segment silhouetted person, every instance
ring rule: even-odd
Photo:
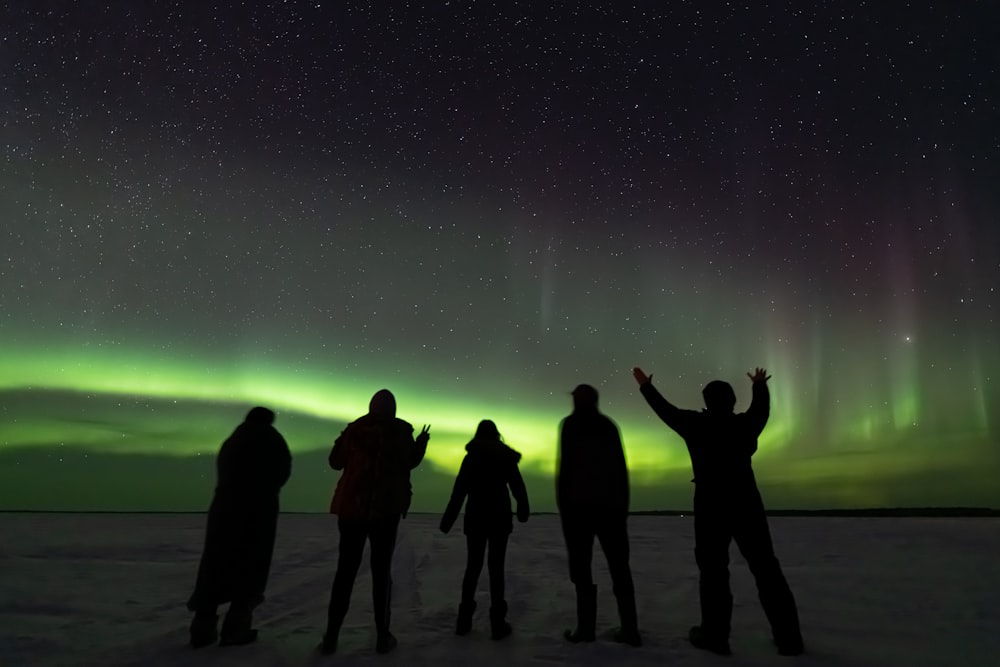
[[[667,401],[652,384],[652,378],[636,367],[633,374],[645,398],[656,414],[685,440],[691,459],[694,476],[695,555],[700,574],[701,624],[690,629],[689,638],[694,646],[724,655],[730,654],[729,639],[733,599],[729,583],[729,544],[734,539],[755,578],[760,601],[771,626],[774,642],[782,655],[798,655],[804,651],[795,601],[774,552],[765,511],[751,465],[751,458],[757,448],[757,439],[769,418],[769,392],[766,381],[770,378],[762,367],[748,374],[752,382],[752,400],[747,412],[734,414],[736,395],[728,383],[716,379],[702,389],[706,409],[699,411],[679,409]]]
[[[391,564],[399,522],[409,509],[412,494],[410,473],[423,459],[429,437],[429,427],[425,426],[414,440],[412,424],[396,417],[396,401],[390,390],[382,389],[372,396],[368,413],[348,425],[336,440],[329,456],[329,467],[342,471],[331,504],[330,512],[338,515],[339,541],[339,557],[329,603],[327,627],[319,650],[326,655],[336,651],[339,632],[349,607],[351,595],[366,543],[370,544],[370,567],[372,579],[373,604],[377,636],[376,651],[385,654],[396,647],[396,638],[390,633]]]
[[[572,391],[574,410],[561,424],[556,480],[556,498],[568,554],[570,577],[576,590],[577,627],[564,632],[565,638],[573,643],[594,641],[596,632],[596,610],[597,588],[593,581],[591,568],[594,537],[598,538],[607,560],[621,624],[614,632],[614,640],[636,646],[642,645],[638,629],[634,588],[629,562],[629,545],[627,527],[629,500],[628,471],[619,430],[616,423],[598,411],[598,393],[591,385],[581,384]]]
[[[214,643],[218,638],[221,645],[247,644],[257,639],[257,631],[251,628],[253,610],[263,599],[272,558],[279,507],[279,492],[291,474],[291,455],[285,440],[273,425],[275,413],[265,407],[254,407],[222,445],[217,457],[217,484],[208,514],[205,541],[194,592],[187,603],[187,608],[195,613],[190,629],[191,646],[198,648]],[[228,602],[229,606],[220,634],[217,629],[217,607]]]
[[[475,593],[488,545],[489,551],[490,607],[491,637],[497,641],[511,634],[512,629],[506,618],[507,608],[504,573],[507,543],[513,527],[510,493],[514,495],[517,505],[517,517],[520,522],[526,522],[530,513],[526,488],[518,467],[522,455],[503,442],[494,422],[484,419],[479,424],[474,437],[466,446],[467,454],[462,463],[440,526],[443,533],[448,533],[455,522],[463,505],[468,500],[464,516],[464,531],[467,542],[467,564],[463,581],[456,630],[457,635],[466,635],[471,629],[473,614],[476,608]]]

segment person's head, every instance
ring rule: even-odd
[[[275,413],[266,407],[258,406],[251,409],[247,414],[245,418],[245,422],[256,424],[272,425],[275,419]]]
[[[394,395],[387,389],[381,389],[373,395],[369,407],[369,415],[379,419],[390,419],[395,417],[396,411],[396,403]]]
[[[574,409],[579,410],[596,410],[598,405],[598,392],[593,386],[586,384],[579,384],[572,392],[574,405]]]
[[[501,440],[500,435],[495,423],[491,420],[482,420],[478,425],[474,438],[476,440]]]
[[[719,380],[715,380],[708,383],[704,388],[702,392],[705,404],[708,411],[718,413],[729,413],[733,412],[735,406],[736,400],[735,392],[729,383]]]

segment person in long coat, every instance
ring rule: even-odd
[[[291,475],[291,455],[285,440],[273,425],[275,413],[266,407],[253,407],[245,419],[223,443],[216,458],[217,482],[208,514],[204,545],[194,591],[187,603],[187,608],[195,614],[190,627],[190,644],[197,649],[219,640],[222,645],[245,644],[256,640],[257,631],[251,628],[253,609],[263,601],[273,553],[279,509],[279,492]],[[230,603],[220,635],[217,628],[217,608],[224,603]]]
[[[467,452],[455,481],[450,499],[441,520],[440,528],[445,534],[451,530],[464,503],[465,509],[463,526],[467,544],[467,563],[462,585],[456,629],[456,634],[465,635],[470,631],[476,606],[475,593],[488,548],[488,561],[491,605],[490,610],[491,638],[498,640],[510,636],[512,629],[506,618],[508,606],[505,596],[505,559],[508,540],[513,529],[511,493],[517,502],[516,516],[521,523],[527,521],[530,513],[527,491],[518,466],[522,455],[504,443],[493,420],[482,420],[473,438],[466,446]]]
[[[387,653],[396,647],[397,641],[390,631],[391,565],[399,523],[410,507],[412,492],[410,473],[423,459],[429,437],[429,425],[414,438],[412,424],[396,417],[396,399],[388,389],[382,389],[372,396],[367,414],[350,423],[337,438],[328,458],[330,467],[341,472],[331,503],[330,512],[337,515],[340,536],[337,569],[331,589],[327,625],[319,650],[323,655],[336,652],[341,627],[349,607],[351,596],[366,542],[370,543],[370,556],[377,653]]]
[[[798,655],[804,651],[796,603],[774,551],[763,501],[757,486],[751,462],[758,445],[757,440],[770,416],[770,401],[767,370],[760,368],[747,374],[752,384],[752,400],[746,412],[735,413],[736,396],[732,386],[721,380],[710,381],[702,391],[706,409],[700,411],[680,409],[664,398],[652,383],[652,377],[636,366],[633,374],[647,403],[664,423],[684,439],[691,459],[695,485],[694,500],[695,557],[699,572],[701,623],[689,629],[689,640],[695,647],[724,655],[731,654],[729,642],[733,599],[730,587],[729,558],[730,542],[735,541],[755,579],[761,604],[771,626],[774,643],[781,655]]]

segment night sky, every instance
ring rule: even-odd
[[[680,407],[701,408],[700,387],[716,377],[734,383],[741,411],[749,400],[748,370],[763,365],[771,372],[772,412],[754,467],[772,506],[1000,505],[1000,11],[990,2],[823,2],[819,3],[621,2],[24,2],[0,7],[0,214],[0,509],[198,509],[209,502],[217,447],[254,403],[272,407],[297,459],[285,509],[324,511],[336,476],[323,467],[332,440],[382,386],[397,394],[400,418],[433,426],[427,461],[415,475],[415,509],[439,512],[477,421],[490,417],[523,457],[535,508],[550,509],[558,423],[571,409],[570,389],[583,381],[599,388],[602,409],[620,424],[632,472],[635,509],[690,506],[690,468],[682,441],[652,416],[629,372],[640,364]]]

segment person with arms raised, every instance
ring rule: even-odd
[[[729,580],[729,545],[734,539],[755,579],[761,604],[770,623],[774,642],[782,655],[799,655],[804,650],[795,600],[775,554],[764,507],[751,465],[751,458],[757,449],[757,440],[769,419],[770,401],[767,370],[760,368],[747,374],[752,384],[752,400],[746,413],[734,413],[736,397],[731,384],[718,380],[710,381],[702,391],[706,409],[699,411],[680,409],[664,398],[652,383],[652,377],[636,366],[632,372],[647,403],[659,417],[685,440],[693,468],[695,488],[694,497],[695,556],[699,572],[699,586],[702,623],[690,629],[689,640],[695,647],[723,655],[731,654],[729,640],[733,601]]]

